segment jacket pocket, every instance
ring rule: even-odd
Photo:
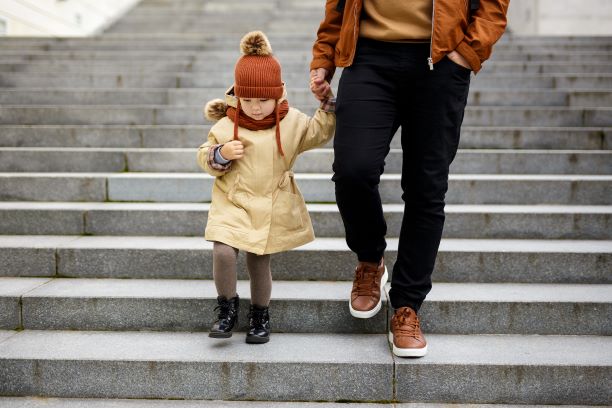
[[[471,73],[471,68],[467,68],[455,62],[446,55],[446,56],[443,58],[447,60],[450,65],[460,72],[467,73]]]
[[[297,230],[303,228],[304,223],[302,217],[303,200],[299,194],[294,191],[294,176],[293,172],[289,170],[284,173],[279,183],[278,189],[273,203],[272,220],[273,223],[288,230]]]
[[[291,231],[302,229],[304,224],[301,213],[301,199],[299,195],[288,191],[279,190],[273,206],[272,218],[272,222],[277,225]]]

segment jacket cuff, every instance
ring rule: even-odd
[[[230,162],[232,160],[228,160],[223,157],[221,153],[221,149],[222,145],[216,148],[215,147],[215,151],[214,158],[215,162],[219,164],[224,165]]]
[[[464,40],[460,42],[455,50],[465,58],[468,62],[473,72],[476,73],[482,68],[481,62],[479,57],[470,45]]]
[[[334,113],[335,111],[336,102],[336,98],[332,96],[321,101],[320,108],[322,110],[329,113]]]
[[[223,172],[228,171],[231,167],[231,160],[224,164],[218,163],[215,158],[217,151],[224,145],[220,144],[210,146],[208,153],[208,166],[213,169],[217,171],[221,171]]]

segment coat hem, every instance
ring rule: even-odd
[[[264,247],[262,246],[254,246],[248,244],[248,233],[243,233],[235,230],[217,226],[214,227],[206,229],[205,236],[205,240],[213,242],[220,242],[238,249],[259,255],[263,255],[287,251],[301,246],[314,240],[314,234],[306,232],[301,234],[303,237],[297,240],[293,240],[289,245],[277,245]]]

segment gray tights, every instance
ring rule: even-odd
[[[213,277],[218,294],[228,299],[236,296],[237,276],[237,261],[238,249],[229,246],[220,242],[214,242],[213,247]],[[247,270],[250,278],[251,304],[263,307],[268,307],[271,295],[272,279],[270,265],[270,255],[256,255],[247,251],[246,256]]]

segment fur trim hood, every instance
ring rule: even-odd
[[[220,120],[226,116],[227,104],[221,99],[213,99],[206,104],[203,111],[205,119],[211,122],[216,122]]]
[[[232,107],[236,108],[238,99],[234,94],[233,86],[226,91],[224,99],[213,99],[206,104],[203,110],[204,116],[208,121],[217,122],[226,116],[226,111],[228,107]],[[287,99],[287,93],[285,85],[283,83],[283,94],[281,98],[276,101],[280,103]]]

